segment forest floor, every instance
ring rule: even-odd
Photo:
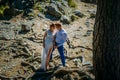
[[[94,79],[93,73],[92,72],[93,68],[92,61],[93,54],[92,53],[92,41],[93,37],[92,33],[93,33],[94,22],[95,18],[90,18],[90,14],[88,10],[96,10],[96,6],[97,5],[80,2],[79,2],[77,8],[86,16],[78,20],[74,22],[73,22],[69,25],[63,25],[63,26],[67,32],[70,40],[70,48],[65,42],[65,49],[67,50],[66,57],[66,65],[68,65],[64,68],[58,68],[59,65],[61,65],[61,61],[59,55],[59,54],[56,49],[53,53],[53,59],[50,63],[50,70],[45,72],[43,72],[39,71],[41,64],[41,59],[42,41],[43,35],[47,27],[48,28],[49,26],[49,20],[47,19],[42,19],[36,18],[33,20],[34,24],[32,27],[32,31],[28,32],[27,34],[23,34],[17,35],[17,39],[13,40],[0,40],[0,80],[33,80],[59,80],[90,80]],[[19,15],[16,17],[11,19],[10,22],[14,23],[18,23],[21,21],[28,21],[19,17],[21,16]]]

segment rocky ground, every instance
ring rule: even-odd
[[[76,0],[77,4],[75,15],[79,17],[78,19],[73,21],[69,20],[69,17],[63,17],[60,22],[66,22],[63,26],[66,30],[68,34],[70,40],[69,45],[66,43],[65,44],[66,53],[65,51],[67,67],[63,68],[58,68],[61,63],[59,55],[56,49],[53,54],[53,59],[50,63],[50,70],[45,72],[42,72],[39,70],[41,65],[41,59],[42,41],[43,35],[45,31],[49,26],[51,22],[51,18],[45,18],[44,14],[38,13],[37,17],[27,18],[21,18],[22,13],[13,18],[8,21],[2,20],[0,22],[0,80],[93,80],[94,78],[93,72],[92,57],[92,37],[94,21],[95,18],[96,6],[95,4],[92,4],[81,2],[78,0]],[[81,17],[81,12],[85,16]],[[34,10],[35,13],[37,13],[37,10]],[[23,30],[26,28],[26,31]]]

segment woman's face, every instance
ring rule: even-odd
[[[55,27],[53,26],[49,28],[51,29],[49,30],[54,31],[55,29]]]

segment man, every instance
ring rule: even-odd
[[[58,31],[56,32],[55,39],[55,45],[54,49],[57,48],[60,55],[61,61],[63,66],[65,67],[65,60],[64,51],[64,47],[63,46],[65,42],[67,39],[67,32],[63,29],[61,24],[57,23],[55,25]],[[51,54],[51,58],[52,60],[52,56]]]

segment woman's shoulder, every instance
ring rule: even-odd
[[[45,31],[48,33],[51,31],[49,29]]]

